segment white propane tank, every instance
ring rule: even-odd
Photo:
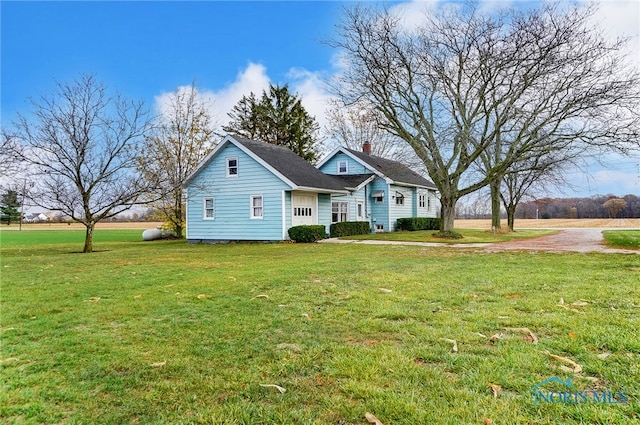
[[[152,229],[147,229],[143,231],[142,236],[143,240],[146,241],[150,241],[162,238],[164,236],[162,230],[159,228],[150,228]]]

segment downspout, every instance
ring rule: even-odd
[[[282,206],[281,204],[282,212],[282,240],[286,240],[287,233],[286,232],[286,199],[285,190],[282,190]]]
[[[188,189],[184,187],[182,194],[183,199],[185,207],[185,218],[184,216],[185,224],[185,235],[188,242],[189,238],[189,204]]]
[[[391,210],[391,185],[389,182],[387,185],[387,191],[388,195],[387,198],[388,200],[388,204],[387,229],[389,232],[393,231],[391,224],[392,223]]]

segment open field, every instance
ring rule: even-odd
[[[547,228],[551,229],[556,228],[631,228],[640,229],[640,219],[635,218],[631,219],[537,219],[516,219],[515,224],[515,230],[524,229],[537,228],[542,229]],[[491,219],[478,219],[476,220],[455,220],[455,228],[466,228],[491,229]],[[507,224],[506,220],[502,220],[501,225],[506,228]]]
[[[322,244],[251,244],[205,245],[173,241],[141,242],[138,230],[96,230],[95,254],[74,254],[81,246],[83,232],[0,232],[1,301],[0,422],[14,424],[64,423],[126,424],[365,424],[368,411],[385,424],[486,424],[489,419],[496,424],[623,424],[640,422],[640,340],[637,324],[640,320],[640,261],[637,255],[603,254],[486,253],[468,249]],[[552,377],[572,383],[566,402],[558,400],[567,388],[553,383],[534,388]],[[554,402],[539,398],[555,394]]]
[[[143,230],[151,228],[155,228],[163,224],[160,222],[98,222],[95,229],[138,229]],[[77,223],[22,223],[22,230],[72,230],[85,229],[84,225]],[[0,225],[0,231],[9,230],[19,230],[20,226],[16,223],[12,223],[10,226]]]

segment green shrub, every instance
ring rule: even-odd
[[[290,239],[296,242],[311,243],[326,238],[326,229],[324,225],[303,225],[299,226],[296,226],[289,228],[288,232]]]
[[[342,222],[331,224],[330,229],[330,233],[331,237],[340,237],[363,234],[367,234],[371,233],[370,225],[369,222],[361,221],[356,222]]]
[[[410,217],[408,218],[401,218],[397,219],[397,230],[415,231],[422,230],[440,230],[440,218],[414,217]]]

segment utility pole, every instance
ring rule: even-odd
[[[19,231],[21,231],[24,213],[24,204],[26,188],[26,179],[24,179],[23,182],[22,194],[21,205],[19,223]]]

